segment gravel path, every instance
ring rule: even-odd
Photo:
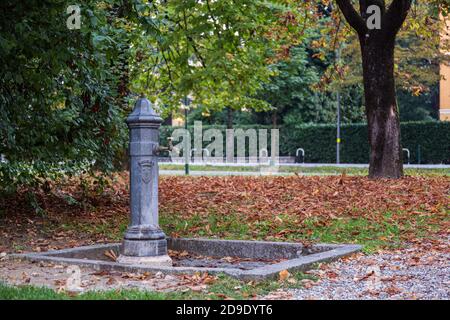
[[[303,288],[288,291],[294,299],[359,299],[436,299],[443,300],[450,299],[450,255],[449,242],[450,238],[446,236],[444,240],[427,240],[423,243],[414,244],[403,250],[381,252],[373,255],[365,255],[361,254],[329,264],[323,265],[318,269],[309,271],[309,274],[316,276],[319,280],[315,282],[306,280]]]

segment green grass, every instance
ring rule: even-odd
[[[364,253],[372,253],[382,248],[399,248],[404,241],[403,235],[412,234],[416,238],[422,238],[428,236],[430,231],[440,230],[441,226],[429,216],[413,215],[403,218],[398,217],[401,213],[381,213],[371,218],[358,217],[355,213],[355,217],[339,217],[334,219],[312,218],[299,222],[295,216],[289,215],[278,215],[276,220],[262,219],[248,223],[242,220],[243,217],[237,214],[221,215],[212,212],[207,215],[195,215],[191,217],[183,217],[168,213],[162,213],[160,220],[161,227],[170,234],[186,237],[212,237],[226,239],[283,241],[308,241],[327,243],[352,243],[362,245]],[[445,219],[450,219],[448,214]]]
[[[206,300],[204,299],[219,300],[229,298],[242,300],[269,293],[272,291],[283,288],[300,288],[302,279],[318,280],[315,277],[301,273],[295,273],[290,276],[296,282],[270,280],[255,282],[244,282],[225,275],[219,275],[216,282],[208,286],[204,292],[184,291],[177,291],[168,293],[139,290],[121,290],[99,291],[90,291],[77,295],[73,295],[62,292],[58,293],[49,288],[32,286],[28,285],[24,286],[11,286],[0,283],[0,300],[67,300],[71,299],[82,300]]]
[[[127,217],[116,217],[115,221],[110,221],[94,223],[90,223],[67,221],[57,226],[48,226],[45,232],[49,234],[54,233],[58,231],[71,231],[83,234],[91,235],[95,236],[99,236],[110,239],[112,241],[121,241],[124,233],[128,225],[128,221]]]
[[[331,224],[324,226],[316,226],[313,221],[309,220],[304,223],[309,231],[311,239],[326,243],[355,243],[363,245],[363,251],[366,253],[371,253],[382,247],[396,248],[401,246],[400,230],[399,226],[387,220],[389,215],[384,215],[380,222],[370,221],[364,218],[346,218],[334,220]]]
[[[356,167],[344,168],[332,166],[314,167],[283,166],[279,167],[279,172],[288,173],[310,174],[313,175],[315,174],[324,175],[328,174],[333,175],[338,175],[343,174],[363,176],[368,175],[368,168],[360,168]],[[191,171],[218,171],[241,172],[258,172],[261,170],[261,166],[226,166],[198,165],[193,164],[189,166]],[[427,169],[405,168],[405,175],[412,176],[450,176],[450,169]],[[184,170],[184,165],[180,164],[160,164],[159,166],[160,170]]]
[[[407,215],[401,212],[395,212],[375,213],[369,216],[363,212],[354,212],[350,215],[327,219],[320,217],[312,217],[305,220],[300,220],[294,215],[281,214],[275,215],[271,218],[263,217],[256,220],[246,221],[246,216],[241,213],[219,214],[212,209],[209,213],[187,216],[165,211],[160,212],[160,226],[169,236],[182,237],[231,239],[241,240],[296,241],[331,243],[352,243],[362,245],[365,253],[371,253],[383,248],[399,248],[408,236],[416,238],[423,238],[442,229],[442,222],[450,220],[450,214],[449,210],[436,221],[433,215]],[[73,231],[116,241],[121,240],[128,224],[127,217],[97,224],[75,223],[67,222],[59,226],[57,230]],[[16,249],[23,249],[18,243]],[[423,211],[420,207],[416,211]]]
[[[100,291],[94,291],[74,296],[64,293],[58,293],[52,289],[44,287],[28,286],[9,286],[4,284],[0,284],[0,300],[66,300],[70,299],[89,300],[119,300],[123,299],[130,300],[151,300],[176,299],[182,297],[177,294],[169,294],[153,292],[149,292],[136,290],[122,290]]]
[[[370,218],[356,212],[351,216],[344,216],[332,219],[328,219],[313,217],[300,222],[295,215],[280,214],[271,219],[263,218],[250,222],[245,221],[245,216],[237,213],[224,215],[212,211],[207,214],[195,215],[188,217],[171,212],[160,212],[160,225],[166,234],[177,237],[214,238],[243,240],[300,241],[330,243],[352,243],[362,245],[364,253],[372,253],[382,248],[399,248],[405,240],[405,235],[411,235],[417,238],[425,238],[432,232],[438,231],[443,227],[429,215],[410,215],[400,218],[401,212],[395,213],[389,212],[376,214]],[[88,235],[106,237],[112,241],[120,241],[127,226],[127,221],[124,217],[123,221],[117,221],[113,224],[109,222],[94,224],[67,223],[60,226],[63,230],[70,230],[84,233]],[[450,217],[448,210],[443,220],[449,221]],[[16,249],[21,249],[19,244]]]
[[[184,217],[173,214],[160,214],[160,226],[169,233],[177,233],[192,237],[206,237],[214,235],[214,236],[225,239],[229,238],[242,239],[249,239],[250,236],[249,231],[250,226],[247,224],[242,222],[237,214],[222,215],[212,212],[206,216],[202,215],[195,215],[191,217]]]

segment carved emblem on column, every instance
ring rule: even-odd
[[[143,160],[138,163],[140,168],[141,173],[142,181],[147,184],[148,183],[151,181],[151,172],[153,165],[154,167],[154,162],[150,160]]]

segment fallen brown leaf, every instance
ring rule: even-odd
[[[286,270],[282,270],[284,271],[280,271],[279,274],[279,281],[283,281],[287,280],[290,276],[290,273]]]

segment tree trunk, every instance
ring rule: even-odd
[[[394,71],[394,55],[395,37],[378,37],[372,33],[372,38],[365,36],[360,36],[360,41],[362,54],[365,100],[366,113],[368,121],[368,136],[370,148],[370,155],[369,178],[399,178],[403,176],[403,169],[402,150],[400,136],[400,125],[395,86]]]
[[[170,113],[167,118],[165,118],[162,124],[162,125],[171,126],[173,125],[173,113]]]
[[[362,54],[363,70],[363,76],[365,95],[366,113],[368,121],[369,144],[371,148],[369,174],[369,178],[399,178],[403,176],[403,167],[399,117],[396,99],[394,72],[394,55],[395,39],[405,20],[411,7],[412,0],[392,0],[388,7],[385,0],[359,0],[359,15],[351,0],[335,0],[346,20],[359,36]],[[377,14],[369,14],[370,7],[379,9]]]

